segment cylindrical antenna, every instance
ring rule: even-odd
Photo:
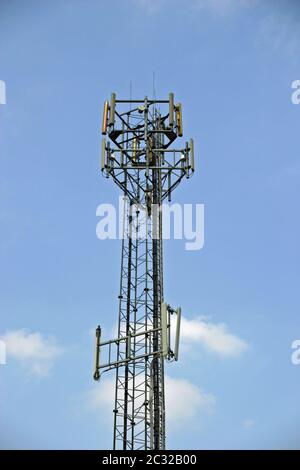
[[[110,108],[109,125],[113,126],[115,121],[115,107],[116,97],[116,93],[112,93],[111,96]]]
[[[192,172],[194,172],[195,168],[194,163],[194,143],[192,137],[190,140],[190,145],[189,143],[190,147],[190,163]]]
[[[102,139],[102,144],[101,161],[101,170],[102,172],[105,168],[105,163],[106,147],[106,139],[104,136]]]
[[[108,141],[106,147],[106,159],[105,163],[106,173],[106,178],[108,178],[110,173],[110,171],[113,165],[113,161],[111,158],[111,148],[110,141]]]
[[[178,103],[176,106],[176,110],[177,128],[177,133],[179,137],[182,137],[183,133],[182,124],[182,108],[181,103]]]
[[[100,378],[99,368],[100,354],[100,345],[101,333],[101,329],[99,325],[98,326],[96,329],[95,351],[95,355],[94,372],[94,380],[98,381]]]
[[[104,104],[103,114],[102,129],[102,135],[105,135],[107,131],[107,125],[108,113],[109,105],[108,101],[105,101]]]
[[[132,338],[130,333],[128,333],[127,340],[127,359],[130,360],[131,358],[131,338]]]
[[[138,138],[134,137],[133,142],[133,151],[132,158],[133,162],[136,162],[136,155],[137,151],[136,153],[137,147],[137,139]]]
[[[171,174],[172,174],[170,170],[169,169],[168,176],[168,202],[171,202]]]
[[[185,170],[186,168],[186,176],[188,179],[189,175],[189,146],[188,142],[186,142],[185,151],[186,162],[185,160],[186,165]]]
[[[174,122],[174,95],[173,93],[169,93],[169,127],[172,128],[173,128]]]

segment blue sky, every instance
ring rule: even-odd
[[[6,105],[0,105],[0,289],[0,337],[7,339],[7,364],[0,367],[1,399],[0,443],[2,448],[110,448],[112,440],[112,419],[110,393],[113,375],[96,385],[92,384],[93,342],[92,331],[99,322],[110,337],[116,321],[120,254],[120,241],[96,239],[96,207],[103,202],[117,204],[119,193],[111,181],[101,178],[99,164],[102,103],[115,90],[120,97],[128,97],[131,79],[134,96],[152,95],[152,76],[155,71],[157,96],[165,98],[171,90],[183,104],[184,135],[195,139],[197,171],[193,179],[183,182],[174,195],[174,202],[205,203],[205,248],[199,252],[185,251],[183,241],[165,241],[165,296],[172,305],[181,305],[186,319],[180,362],[167,366],[169,394],[168,448],[299,448],[299,404],[300,368],[291,363],[291,342],[300,338],[299,259],[299,132],[300,106],[291,102],[291,83],[300,78],[300,9],[297,1],[169,0],[53,1],[49,2],[2,0],[0,7],[0,80],[6,81]]]

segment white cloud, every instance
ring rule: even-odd
[[[208,9],[216,13],[221,13],[230,12],[237,8],[242,7],[248,7],[252,6],[256,4],[257,0],[194,0],[194,4],[198,7]]]
[[[205,10],[220,16],[225,16],[241,9],[260,7],[260,17],[257,22],[257,25],[253,31],[260,45],[264,45],[275,50],[282,50],[287,52],[290,56],[298,58],[299,54],[298,55],[300,36],[300,25],[299,16],[297,13],[297,8],[287,4],[290,2],[275,2],[275,4],[256,0],[193,0],[194,7],[199,10]]]
[[[0,80],[0,104],[1,104],[5,105],[6,103],[6,83],[2,80]]]
[[[7,331],[1,338],[4,342],[6,346],[7,356],[7,363],[9,366],[9,359],[13,358],[29,370],[32,374],[40,376],[46,376],[53,365],[55,358],[61,354],[63,350],[57,343],[53,337],[46,338],[39,332],[30,333],[25,329]]]
[[[298,54],[300,38],[300,23],[299,18],[291,13],[288,9],[282,10],[270,10],[261,20],[258,35],[258,40],[259,44],[266,45],[276,51],[285,51],[290,56],[294,56],[298,59]]]
[[[245,422],[244,420],[243,425],[244,429],[249,429],[253,427],[255,422],[254,421],[253,419],[247,418],[249,419],[245,419]]]
[[[115,378],[101,378],[101,380],[95,384],[93,386],[87,393],[87,403],[88,407],[92,410],[98,410],[102,412],[100,416],[107,418],[112,415],[112,411],[114,406],[114,402]]]
[[[216,400],[214,395],[202,391],[197,385],[193,384],[190,380],[166,376],[165,381],[166,405],[167,426],[171,426],[175,431],[177,426],[181,428],[183,422],[192,422],[196,416],[202,413],[210,412],[214,410]],[[247,343],[237,336],[229,332],[225,324],[221,323],[216,324],[209,321],[204,317],[200,317],[190,320],[183,317],[181,329],[181,342],[180,349],[181,351],[196,343],[203,346],[207,350],[220,356],[231,357],[238,356],[248,348]],[[87,393],[85,402],[90,410],[95,410],[99,411],[98,416],[104,421],[109,422],[112,418],[112,412],[114,405],[114,393],[115,381],[114,377],[108,377],[104,376],[99,383],[95,384]],[[143,379],[140,375],[136,384],[137,389]],[[143,395],[136,400],[143,400]],[[249,420],[248,427],[252,426]]]
[[[237,8],[242,7],[249,7],[255,5],[257,2],[257,0],[194,0],[187,6],[187,2],[179,2],[178,0],[176,7],[183,6],[183,8],[187,8],[189,6],[202,10],[204,9],[217,14],[225,14],[231,12]],[[159,8],[168,3],[172,7],[174,7],[174,0],[133,0],[134,4],[142,9],[148,13],[152,13],[158,10]]]
[[[213,411],[215,403],[215,397],[211,394],[207,394],[203,392],[195,385],[188,380],[175,378],[165,376],[165,383],[166,405],[167,424],[173,427],[180,426],[184,423],[191,420],[200,413]],[[114,396],[115,378],[106,378],[94,385],[92,389],[87,392],[87,403],[90,410],[99,411],[99,417],[105,421],[112,419],[112,412],[114,405]]]
[[[180,426],[188,421],[193,420],[193,418],[201,413],[213,411],[215,403],[215,397],[211,394],[206,394],[197,386],[188,380],[184,379],[173,378],[169,376],[166,376],[165,390],[166,396],[166,407],[167,425],[172,425],[172,429],[174,427]]]
[[[203,316],[195,319],[189,320],[183,317],[182,319],[181,332],[181,340],[183,344],[188,346],[191,343],[199,343],[207,350],[223,357],[234,357],[238,356],[245,351],[248,347],[247,343],[242,339],[235,335],[229,332],[225,324],[221,323],[215,324],[207,321]]]
[[[133,0],[133,3],[137,6],[141,8],[148,13],[153,13],[159,9],[166,1],[167,0]]]

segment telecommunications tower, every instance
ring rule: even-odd
[[[119,303],[118,329],[115,340],[102,341],[100,325],[96,330],[95,361],[94,379],[98,381],[103,372],[114,369],[116,374],[114,416],[113,449],[133,450],[142,449],[165,449],[165,417],[164,360],[178,360],[181,308],[174,309],[164,301],[163,281],[162,202],[171,199],[171,194],[183,178],[190,178],[194,171],[194,145],[192,139],[179,149],[170,148],[176,138],[183,136],[181,103],[174,104],[174,95],[170,92],[168,100],[147,99],[137,100],[120,100],[112,93],[110,101],[105,101],[103,114],[102,131],[103,136],[101,166],[102,173],[107,178],[111,177],[124,194],[124,208]]]

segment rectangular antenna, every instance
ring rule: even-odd
[[[101,161],[101,170],[102,172],[105,168],[105,161],[106,145],[106,139],[104,136],[102,140],[102,144]]]
[[[188,142],[186,142],[185,151],[185,158],[186,156],[185,167],[186,176],[188,179],[189,175],[189,146]]]
[[[113,93],[111,95],[110,109],[109,124],[109,125],[113,126],[115,121],[115,111],[116,95],[117,94]]]
[[[167,357],[169,351],[168,330],[168,307],[166,303],[162,303],[161,306],[161,318],[162,338],[162,353],[163,357]]]
[[[181,137],[183,136],[182,119],[182,108],[181,103],[178,103],[176,106],[176,110],[177,128],[177,133],[179,137]]]
[[[137,139],[138,138],[134,137],[133,142],[133,146],[132,161],[135,162],[136,162],[137,158],[136,159],[137,153]]]
[[[175,361],[178,361],[179,347],[180,334],[181,318],[181,307],[178,307],[176,311],[177,319],[175,337],[175,348],[174,355]]]
[[[102,130],[102,135],[105,135],[107,131],[107,127],[108,111],[109,106],[108,101],[105,101],[104,106],[103,113]]]

